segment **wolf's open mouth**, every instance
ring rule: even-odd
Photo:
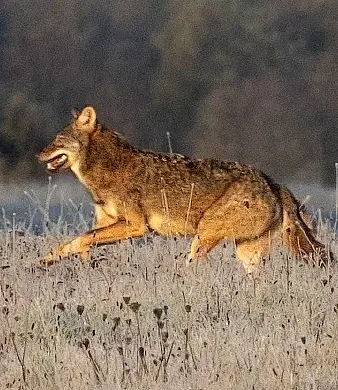
[[[65,154],[61,154],[53,158],[47,162],[47,168],[49,171],[53,171],[60,168],[65,164],[68,159],[68,158]]]

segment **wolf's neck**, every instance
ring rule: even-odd
[[[93,137],[85,148],[81,151],[79,161],[72,165],[71,169],[81,183],[87,186],[91,182],[101,180],[109,181],[114,180],[114,175],[123,170],[132,162],[135,149],[116,134],[111,132],[105,132]]]

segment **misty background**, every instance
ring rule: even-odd
[[[337,98],[338,76],[338,6],[336,0],[211,0],[67,0],[52,0],[47,3],[35,0],[11,0],[5,0],[0,6],[0,182],[15,183],[40,179],[46,181],[47,175],[33,156],[71,120],[71,108],[91,104],[96,108],[100,121],[124,135],[137,147],[168,151],[166,132],[170,132],[173,151],[195,157],[214,157],[253,164],[280,182],[331,187],[335,185],[335,163],[338,159],[338,109]]]

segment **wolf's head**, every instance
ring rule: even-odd
[[[37,156],[40,162],[46,163],[48,171],[57,171],[55,170],[70,168],[74,165],[79,162],[81,151],[85,149],[88,144],[89,140],[98,129],[96,118],[96,113],[93,107],[87,106],[81,112],[73,110],[73,121],[61,131],[50,144],[43,149]]]

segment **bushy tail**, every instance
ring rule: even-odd
[[[280,194],[283,210],[282,234],[283,244],[287,246],[294,254],[314,263],[320,264],[321,266],[325,266],[334,261],[333,253],[326,246],[315,239],[309,223],[304,221],[304,218],[301,214],[303,211],[299,202],[287,188],[281,186],[280,190]]]

